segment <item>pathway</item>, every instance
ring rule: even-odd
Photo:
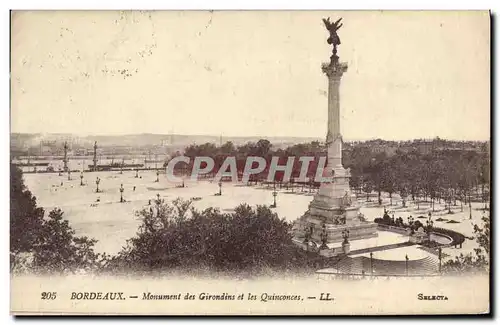
[[[369,247],[356,250],[350,251],[348,255],[355,255],[367,253],[372,252],[381,251],[398,248],[403,247],[405,247],[415,245],[415,243],[409,242],[401,242],[403,243],[399,243],[384,245],[373,247]]]

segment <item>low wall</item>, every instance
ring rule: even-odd
[[[431,241],[434,241],[438,243],[442,246],[448,246],[452,244],[453,243],[453,239],[451,237],[444,234],[435,232],[431,232],[430,237]]]
[[[398,227],[386,225],[380,224],[378,224],[377,228],[380,230],[389,231],[397,233],[404,235],[408,235],[410,234],[410,230],[405,228]]]
[[[434,228],[432,229],[436,230],[431,232],[430,239],[441,245],[439,246],[446,247],[452,246],[454,245],[454,241],[452,237],[438,231],[443,228]],[[400,234],[406,235],[410,236],[410,230],[405,228],[398,227],[381,224],[378,224],[378,229],[381,230],[394,232]]]
[[[434,229],[433,227],[434,233],[439,233],[440,235],[447,236],[451,238],[452,238],[452,242],[447,245],[452,246],[460,245],[465,241],[466,237],[462,234],[456,231],[450,229],[434,227]]]
[[[354,274],[338,273],[320,270],[315,272],[319,276],[327,277],[329,279],[331,278],[347,280],[355,280],[377,278],[385,278],[383,279],[392,278],[416,278],[439,277],[443,275],[439,274],[415,275],[408,274],[410,275],[388,275]]]
[[[313,242],[305,243],[301,241],[296,238],[292,239],[293,243],[305,251],[317,253],[322,256],[327,258],[334,257],[347,254],[350,250],[350,244],[346,244],[336,247],[324,249],[320,249],[320,244]]]

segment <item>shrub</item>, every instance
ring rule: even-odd
[[[477,243],[479,247],[474,249],[474,254],[466,254],[468,255],[461,254],[453,260],[448,260],[443,266],[443,271],[447,273],[480,272],[488,272],[490,263],[490,217],[482,217],[483,224],[482,227],[474,224],[474,231]],[[454,240],[465,240],[465,238],[462,234],[456,233]],[[448,235],[452,235],[450,232]]]
[[[67,221],[63,219],[63,212],[59,209],[54,209],[44,218],[45,210],[36,206],[36,199],[24,185],[21,171],[11,164],[10,221],[10,251],[11,271],[15,273],[20,272],[35,272],[39,273],[68,272],[93,269],[97,267],[103,257],[93,251],[93,247],[97,241],[86,237],[75,237],[75,233]]]
[[[308,255],[292,243],[291,224],[280,218],[266,206],[259,206],[253,208],[244,204],[237,207],[233,213],[222,213],[217,209],[209,208],[200,212],[191,207],[191,202],[178,199],[170,204],[162,200],[156,202],[155,206],[141,210],[138,214],[142,219],[137,235],[128,241],[127,246],[106,265],[109,270],[130,269],[137,271],[150,271],[168,268],[187,270],[206,269],[227,272],[239,271],[258,272],[271,269],[287,270],[313,266],[318,261],[312,261]]]

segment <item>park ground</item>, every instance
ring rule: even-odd
[[[37,199],[38,205],[45,208],[47,214],[52,208],[59,207],[64,211],[64,218],[69,221],[78,236],[87,236],[97,239],[96,251],[111,254],[119,252],[129,238],[135,235],[141,220],[136,216],[136,212],[153,203],[159,193],[161,199],[171,201],[177,198],[189,199],[196,198],[193,202],[194,207],[200,210],[211,207],[219,208],[223,212],[232,212],[237,205],[245,203],[251,206],[273,204],[272,187],[226,183],[222,183],[222,196],[214,195],[219,192],[219,185],[208,180],[192,181],[186,178],[182,188],[179,183],[169,183],[164,174],[160,175],[158,183],[156,171],[140,171],[138,178],[134,171],[117,171],[85,173],[81,184],[80,174],[74,172],[69,181],[66,173],[60,176],[56,173],[32,174],[24,174],[25,184]],[[465,205],[461,209],[460,202],[451,208],[453,214],[449,214],[443,203],[434,205],[434,212],[428,202],[421,202],[418,207],[409,200],[404,208],[401,199],[394,194],[391,206],[388,194],[383,194],[382,206],[378,205],[376,192],[371,194],[368,201],[366,195],[361,195],[358,200],[362,212],[368,221],[382,216],[385,208],[397,218],[402,217],[405,221],[409,215],[425,224],[427,214],[431,211],[435,226],[454,230],[472,238],[474,224],[481,224],[481,218],[484,214],[482,203],[472,203],[472,211]],[[278,189],[276,213],[281,217],[291,222],[300,217],[306,210],[315,193],[298,187],[293,192],[289,189]],[[412,259],[424,258],[430,254],[414,246],[375,252],[374,257],[382,259],[403,260],[406,254]],[[406,241],[403,235],[381,231],[378,238],[362,241],[352,241],[351,246],[356,249]],[[471,252],[478,246],[474,240],[466,240],[461,248],[445,248],[444,253],[451,257],[463,253]],[[123,197],[126,202],[120,204],[120,187],[123,183]],[[101,192],[96,193],[96,177],[101,179],[99,186]],[[451,219],[458,223],[448,223]],[[436,221],[440,218],[446,220]]]

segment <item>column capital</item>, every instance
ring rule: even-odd
[[[337,64],[325,63],[322,64],[322,71],[330,78],[336,79],[340,79],[342,77],[343,73],[347,71],[348,67],[348,65],[346,62],[342,62]]]

